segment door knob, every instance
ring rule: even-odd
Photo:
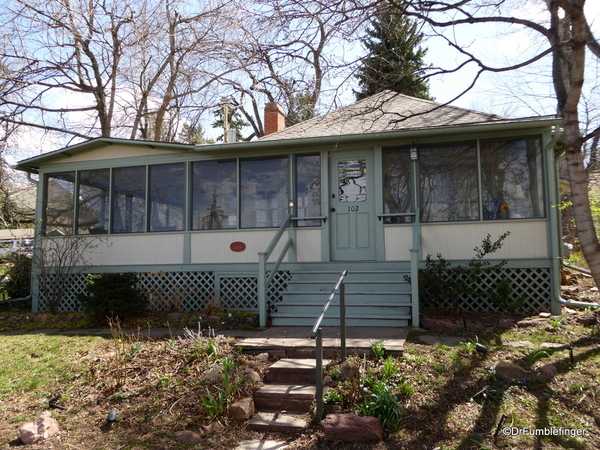
[[[333,207],[331,208],[330,209],[331,212],[335,212],[337,210]]]

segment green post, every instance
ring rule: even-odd
[[[267,252],[258,252],[259,260],[258,287],[258,299],[259,319],[259,323],[260,327],[266,327],[267,310],[266,309],[266,262]]]

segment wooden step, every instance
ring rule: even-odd
[[[254,392],[254,402],[256,410],[265,411],[281,411],[308,412],[315,399],[316,389],[315,385],[277,384],[269,384]]]
[[[270,383],[291,384],[316,384],[316,359],[281,359],[271,366],[266,373],[265,380]],[[326,366],[330,360],[323,360],[323,366]]]
[[[248,424],[250,428],[256,431],[280,432],[299,431],[306,427],[306,420],[296,417],[278,412],[262,412],[257,414],[256,414],[249,420]]]

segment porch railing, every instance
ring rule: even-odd
[[[292,213],[290,212],[271,241],[265,252],[258,252],[259,262],[258,285],[258,297],[259,319],[259,323],[261,327],[265,327],[267,318],[267,290],[287,252],[294,242],[292,236],[287,240],[271,271],[267,273],[267,262],[284,233],[291,222],[292,218]]]
[[[316,358],[316,420],[321,421],[323,414],[323,342],[321,324],[327,310],[336,294],[339,292],[340,298],[340,329],[341,351],[341,359],[345,361],[346,355],[346,336],[345,291],[344,278],[348,275],[348,271],[344,270],[341,274],[335,286],[332,290],[327,301],[324,306],[311,331],[310,336],[311,339],[316,339],[315,360]]]

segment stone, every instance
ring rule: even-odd
[[[203,374],[207,381],[213,384],[216,383],[221,380],[222,376],[222,372],[220,367],[213,367],[213,368],[206,370]]]
[[[176,433],[177,440],[180,444],[184,445],[188,445],[202,442],[203,438],[202,434],[189,430],[183,430],[185,431],[180,431]]]
[[[49,411],[45,411],[34,421],[26,423],[19,428],[19,433],[21,441],[26,445],[30,445],[39,443],[53,437],[59,433],[59,423],[54,419]]]
[[[552,314],[548,312],[540,312],[539,315],[540,318],[546,318],[546,319],[551,317]]]
[[[523,381],[528,379],[529,375],[527,371],[518,365],[507,361],[501,361],[496,364],[495,368],[495,372],[499,377],[517,381]]]
[[[517,327],[517,326],[516,322],[510,319],[504,318],[503,318],[499,320],[498,324],[500,328],[505,329],[511,329]]]
[[[439,331],[453,333],[457,331],[459,327],[453,322],[445,320],[428,318],[424,317],[421,321],[421,325],[426,329]]]
[[[359,369],[358,365],[349,360],[346,360],[341,363],[340,368],[341,375],[343,379],[350,378],[354,378],[358,377],[359,373]]]
[[[537,319],[525,319],[517,322],[517,327],[521,328],[525,328],[534,327],[544,323]]]
[[[48,316],[44,314],[40,314],[42,315],[34,315],[32,319],[34,323],[35,323],[39,324],[44,323],[48,320]]]
[[[532,349],[536,348],[534,344],[532,342],[528,341],[513,341],[509,342],[506,342],[505,345],[515,348],[528,348]]]
[[[459,345],[465,339],[461,337],[439,335],[419,335],[419,340],[424,343],[430,345],[441,344],[450,347],[455,347]]]
[[[256,355],[255,359],[258,361],[260,361],[264,362],[268,361],[269,357],[269,353],[268,353],[264,352],[266,353],[261,353],[257,355]]]
[[[262,380],[260,374],[254,370],[249,369],[245,371],[244,371],[242,375],[242,379],[247,382],[249,382],[252,384],[256,384],[261,383]]]
[[[551,380],[557,375],[558,371],[557,367],[555,365],[551,364],[544,364],[540,369],[540,378],[550,381]]]
[[[593,314],[581,314],[576,317],[576,320],[580,325],[585,326],[592,326],[596,325],[597,321],[596,316]]]
[[[221,432],[225,430],[226,428],[224,425],[217,421],[215,421],[206,426],[202,426],[202,430],[207,434],[211,434]]]
[[[559,343],[555,343],[545,342],[540,345],[540,348],[545,349],[565,349],[569,346],[567,344]]]
[[[167,316],[169,320],[175,321],[179,321],[185,319],[186,316],[185,315],[181,313],[175,312],[176,313],[171,313]]]
[[[333,441],[341,440],[347,442],[380,441],[383,439],[383,428],[379,419],[372,417],[361,417],[354,414],[332,414],[327,416],[322,422],[324,432],[326,440]]]
[[[323,385],[326,386],[331,386],[333,384],[333,380],[331,376],[327,375],[323,377]]]
[[[255,410],[254,406],[254,402],[252,397],[246,397],[236,401],[230,406],[229,411],[230,415],[236,420],[241,421],[245,421],[249,419],[253,415]]]
[[[325,415],[336,414],[341,412],[341,405],[337,404],[331,404],[323,406]]]

